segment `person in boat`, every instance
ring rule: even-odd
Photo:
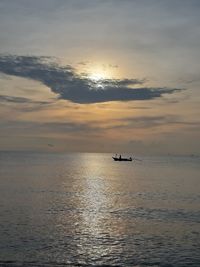
[[[121,159],[121,154],[119,157],[120,161]]]

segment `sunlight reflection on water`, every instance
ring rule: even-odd
[[[144,158],[142,163],[130,162],[119,163],[113,162],[109,154],[30,154],[23,153],[15,154],[3,153],[0,158],[1,169],[0,192],[0,232],[1,236],[0,255],[0,266],[9,266],[8,259],[14,267],[22,261],[28,267],[33,261],[36,266],[64,264],[71,266],[98,266],[102,265],[119,266],[197,266],[200,261],[199,244],[200,237],[199,230],[200,215],[199,208],[200,195],[199,190],[199,162],[184,159],[184,165],[181,158],[173,159]]]

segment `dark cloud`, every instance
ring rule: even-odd
[[[70,66],[63,67],[51,61],[51,59],[47,57],[24,56],[2,55],[0,57],[0,72],[7,74],[30,79],[38,81],[49,87],[54,93],[58,94],[58,98],[69,100],[76,103],[94,103],[112,101],[121,101],[144,100],[151,100],[160,97],[164,94],[170,94],[180,89],[162,87],[160,88],[141,87],[136,88],[135,85],[142,85],[145,81],[136,79],[109,79],[102,80],[98,83],[89,79],[89,78],[77,75],[74,69]]]
[[[136,85],[143,84],[145,80],[131,79],[104,79],[97,83],[101,83],[100,84],[103,88],[106,87],[124,87]]]

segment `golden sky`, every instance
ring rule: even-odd
[[[46,151],[128,152],[140,154],[198,154],[200,149],[199,136],[200,125],[199,116],[200,55],[199,51],[200,39],[199,30],[200,26],[199,11],[200,6],[197,1],[162,1],[151,0],[133,1],[81,1],[45,0],[27,1],[18,0],[14,1],[0,1],[0,101],[0,150],[23,150]]]

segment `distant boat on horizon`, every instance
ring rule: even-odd
[[[132,161],[133,160],[132,157],[128,158],[125,158],[121,157],[121,154],[118,158],[117,154],[116,156],[112,157],[114,161]]]

